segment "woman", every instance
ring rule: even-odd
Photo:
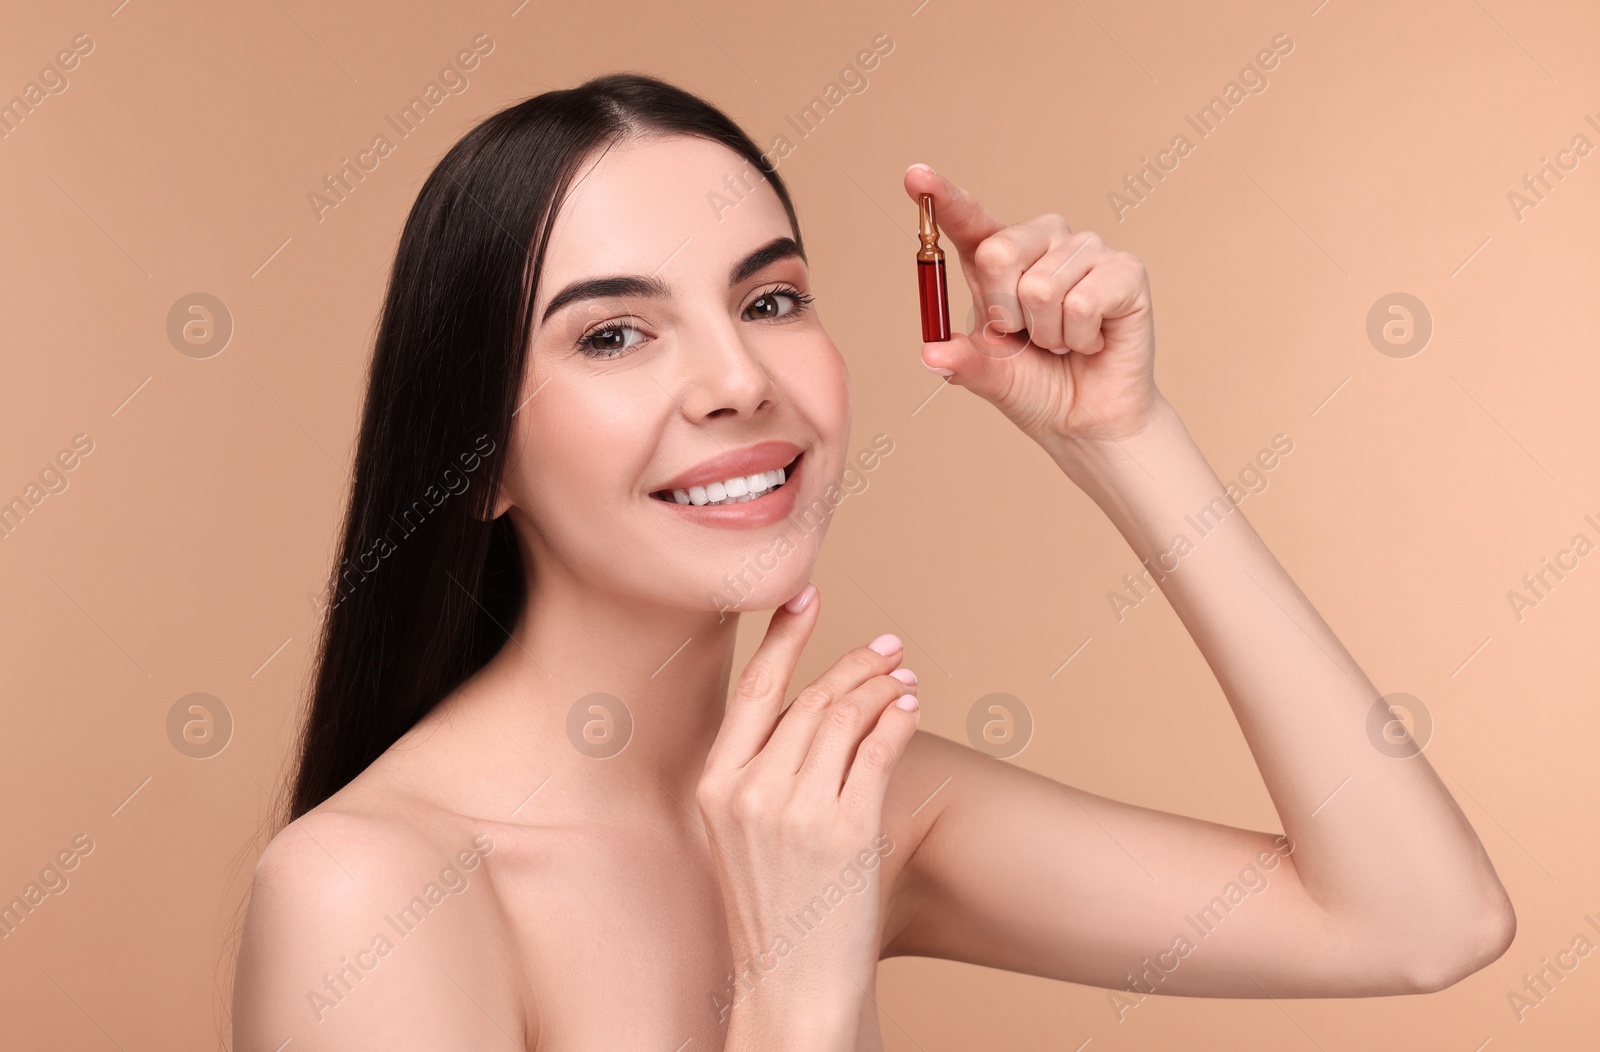
[[[745,134],[704,101],[649,77],[617,74],[527,100],[485,119],[446,155],[422,188],[400,241],[376,345],[349,510],[289,817],[258,862],[235,983],[235,1049],[650,1048],[881,1049],[873,990],[876,961],[899,954],[943,957],[1108,988],[1120,1013],[1150,992],[1229,997],[1359,996],[1440,990],[1499,957],[1514,934],[1513,909],[1477,837],[1423,756],[1399,760],[1375,748],[1365,729],[1378,693],[1234,505],[1153,379],[1151,294],[1141,263],[1053,215],[1005,226],[964,190],[922,165],[904,175],[910,200],[929,193],[986,323],[981,333],[923,345],[923,364],[992,402],[1102,507],[1145,562],[1168,550],[1181,517],[1208,508],[1220,523],[1160,583],[1224,688],[1282,819],[1282,837],[1102,799],[917,730],[916,679],[892,634],[845,653],[813,684],[790,682],[824,601],[808,582],[825,528],[797,528],[847,464],[852,404],[846,368],[810,300],[807,262],[790,196]],[[739,610],[774,609],[764,640],[735,683],[731,669]],[[1192,915],[1210,927],[1202,949],[1183,934]],[[1223,924],[1242,884],[1250,903]]]

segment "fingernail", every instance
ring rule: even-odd
[[[867,647],[883,656],[891,656],[902,649],[902,642],[895,634],[883,634],[871,641]]]
[[[902,667],[894,670],[889,673],[890,676],[907,685],[912,685],[918,682],[917,676],[911,669]]]
[[[803,611],[817,591],[816,586],[809,582],[802,590],[784,604],[784,609],[792,614],[796,614]]]
[[[945,377],[949,377],[953,375],[953,370],[945,368],[931,366],[924,362],[924,368],[931,372],[941,375]]]
[[[918,162],[911,165],[910,167],[923,169],[932,174],[937,174],[933,168],[925,163]]]
[[[908,694],[900,697],[895,704],[903,710],[915,712],[919,708],[917,696]]]

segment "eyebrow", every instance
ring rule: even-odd
[[[671,294],[666,283],[654,275],[616,275],[580,280],[567,285],[551,299],[541,318],[541,324],[546,321],[558,310],[575,302],[593,298],[630,297],[666,298]],[[792,237],[779,237],[765,244],[734,264],[730,269],[728,279],[730,287],[741,283],[768,266],[780,260],[795,257],[807,262],[806,253]]]

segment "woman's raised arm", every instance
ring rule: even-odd
[[[904,875],[913,918],[891,948],[1116,985],[1141,956],[1169,949],[1187,917],[1218,895],[1218,881],[1249,866],[1276,869],[1277,885],[1223,943],[1232,949],[1203,955],[1159,986],[1164,992],[1288,996],[1412,991],[1446,986],[1500,956],[1515,933],[1512,906],[1478,838],[1425,756],[1396,757],[1375,747],[1366,730],[1380,693],[1253,529],[1153,381],[1154,340],[1148,279],[1140,261],[1052,215],[1004,227],[970,194],[927,169],[913,167],[906,175],[907,194],[934,193],[943,230],[954,241],[988,332],[924,345],[924,363],[986,398],[1046,449],[1061,469],[1105,511],[1144,563],[1160,571],[1159,584],[1220,682],[1260,769],[1286,834],[1282,839],[1108,801],[993,761],[914,741],[906,770],[961,766],[932,829]],[[1093,903],[1062,902],[1073,891],[1094,895]]]

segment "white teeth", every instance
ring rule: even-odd
[[[742,503],[759,497],[783,484],[787,477],[786,470],[782,467],[769,471],[729,479],[725,481],[671,491],[675,503],[697,505]]]

